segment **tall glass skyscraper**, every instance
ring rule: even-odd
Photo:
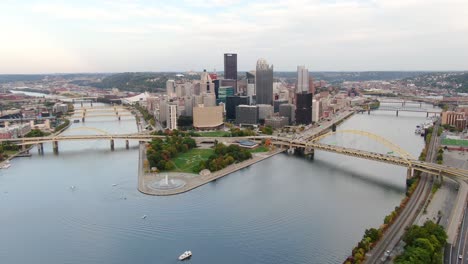
[[[227,53],[225,54],[224,55],[224,79],[238,80],[237,79],[237,54]]]
[[[273,105],[273,65],[270,66],[265,59],[260,59],[257,61],[256,70],[255,86],[256,90],[256,104],[266,104]]]

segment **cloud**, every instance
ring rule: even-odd
[[[294,69],[299,64],[305,64],[316,70],[332,70],[336,69],[363,70],[407,69],[407,64],[418,69],[438,69],[439,65],[454,65],[453,68],[468,69],[468,22],[468,0],[347,0],[343,1],[305,0],[286,1],[196,0],[187,0],[170,2],[131,0],[109,0],[86,4],[84,0],[79,2],[55,2],[45,1],[35,4],[30,8],[31,18],[31,31],[37,30],[33,21],[42,21],[40,30],[57,32],[74,49],[87,54],[87,49],[95,53],[88,55],[106,70],[107,50],[112,50],[112,54],[129,53],[136,49],[140,50],[134,63],[141,63],[146,58],[158,62],[156,68],[163,70],[186,70],[189,64],[192,69],[222,68],[222,51],[239,52],[239,69],[253,69],[257,57],[265,57],[275,65],[275,69]],[[119,62],[119,58],[114,58],[109,68],[116,71],[120,67],[140,67],[141,65]],[[64,34],[70,27],[77,31],[73,36]],[[23,19],[28,14],[18,13]],[[191,61],[179,54],[187,55]]]

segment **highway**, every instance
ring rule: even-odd
[[[452,250],[450,256],[450,264],[468,264],[468,211],[466,205],[465,207],[465,211],[461,227],[458,234],[458,238],[456,243],[452,248]]]
[[[391,258],[384,255],[387,250],[391,252],[389,255],[393,257],[392,251],[399,242],[404,234],[406,228],[412,225],[419,212],[423,207],[426,200],[431,190],[432,182],[428,179],[432,176],[427,175],[427,173],[422,173],[418,186],[411,197],[408,203],[396,220],[386,231],[381,239],[377,244],[367,255],[365,262],[370,264],[375,263],[385,263]],[[426,162],[433,162],[437,154],[438,138],[434,136],[431,139],[430,146],[426,158]],[[434,127],[434,131],[438,130],[439,122]]]

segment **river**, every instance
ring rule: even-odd
[[[59,156],[53,154],[51,144],[45,144],[45,155],[38,155],[35,148],[31,149],[32,157],[13,159],[9,169],[0,171],[0,258],[3,263],[177,263],[177,257],[185,250],[192,250],[194,255],[188,263],[340,263],[349,255],[352,248],[361,238],[366,228],[377,227],[383,222],[383,218],[399,204],[405,193],[406,168],[317,151],[313,161],[285,154],[281,154],[186,193],[174,196],[162,197],[148,196],[137,192],[137,172],[138,152],[137,143],[133,142],[127,151],[123,141],[116,141],[115,151],[111,153],[108,141],[59,142]],[[377,112],[370,114],[356,114],[341,125],[338,129],[360,129],[378,134],[403,147],[416,157],[424,144],[422,138],[414,134],[414,127],[425,120],[425,113],[401,113],[397,118],[393,112]],[[73,129],[82,126],[93,127],[113,133],[128,133],[137,131],[134,117],[123,117],[120,122],[114,117],[87,118],[86,123],[73,124],[66,134],[88,133],[94,134],[98,132]],[[360,136],[343,134],[324,139],[327,143],[362,148],[384,153],[391,151],[373,141]]]

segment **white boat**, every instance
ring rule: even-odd
[[[181,255],[180,255],[178,259],[181,261],[191,257],[192,256],[192,252],[190,251],[186,251]]]
[[[140,218],[145,219],[147,218],[147,215],[144,215]]]

